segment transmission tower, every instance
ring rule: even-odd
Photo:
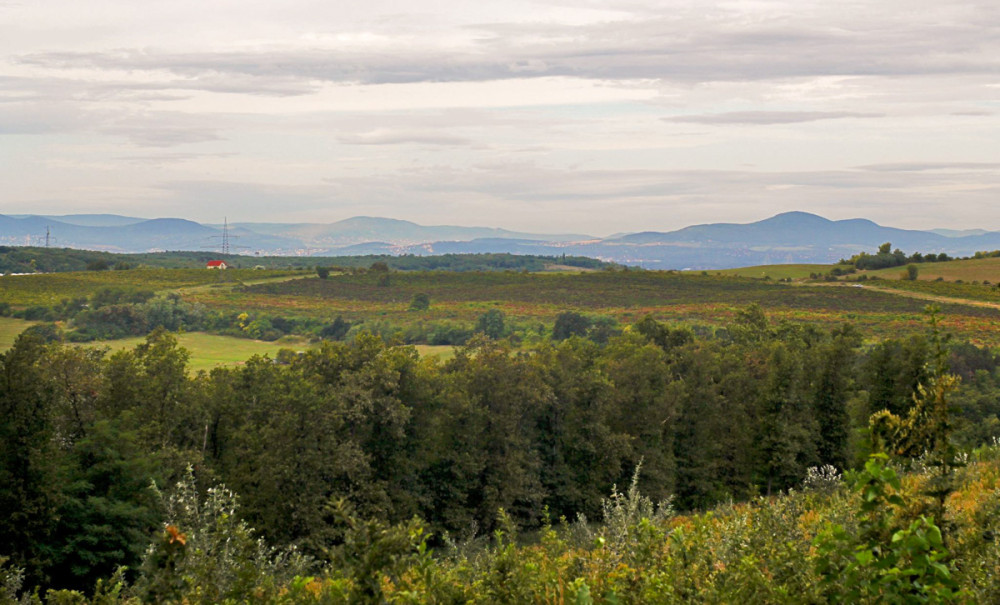
[[[240,246],[232,243],[232,240],[238,239],[241,236],[235,235],[231,235],[228,228],[228,218],[225,216],[222,234],[218,236],[212,236],[213,239],[218,239],[222,242],[219,248],[222,255],[230,255],[233,248],[246,248],[246,246]],[[208,246],[214,250],[217,246]]]
[[[224,216],[224,223],[222,235],[222,254],[227,256],[230,252],[230,242],[228,228],[228,218]]]
[[[46,226],[46,231],[44,236],[38,235],[30,235],[26,236],[26,245],[35,246],[44,245],[45,248],[49,248],[52,245],[58,243],[58,238],[52,235],[51,232],[50,226]]]

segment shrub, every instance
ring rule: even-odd
[[[48,307],[42,306],[31,306],[20,311],[12,313],[14,317],[31,321],[53,321],[56,319],[54,311]]]
[[[412,297],[408,310],[411,311],[424,311],[429,309],[430,305],[430,297],[425,293],[417,293]]]
[[[201,603],[244,602],[276,596],[280,586],[308,570],[309,562],[292,548],[281,550],[269,547],[237,514],[238,504],[236,494],[222,486],[210,488],[204,500],[199,497],[193,470],[189,466],[187,472],[168,497],[160,496],[167,513],[163,528],[146,552],[135,588],[136,594],[145,602],[183,601]]]
[[[325,326],[321,329],[319,334],[321,338],[332,340],[343,340],[351,328],[351,324],[343,319],[342,316],[337,316],[333,322]]]
[[[63,340],[62,332],[55,323],[43,323],[31,326],[24,330],[22,334],[38,337],[43,343],[59,342]]]

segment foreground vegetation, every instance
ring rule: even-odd
[[[28,333],[0,358],[0,507],[14,513],[0,521],[8,596],[23,588],[79,590],[99,600],[332,602],[661,601],[878,601],[889,597],[976,600],[999,589],[994,533],[1000,508],[995,450],[979,449],[970,467],[958,450],[971,451],[1000,433],[1000,358],[968,344],[947,345],[934,318],[929,335],[888,341],[866,350],[851,325],[828,330],[770,321],[758,306],[741,309],[724,332],[698,337],[682,326],[643,319],[602,344],[578,336],[515,353],[508,342],[481,336],[444,363],[363,334],[350,343],[325,343],[317,349],[191,375],[175,338],[159,330],[134,349],[111,353],[50,343]],[[52,591],[48,600],[72,603],[73,596]],[[869,452],[891,451],[894,467]],[[847,468],[859,469],[845,485],[838,474]]]
[[[228,271],[137,269],[0,277],[0,321],[0,358],[0,511],[0,602],[237,602],[991,602],[1000,591],[1000,558],[995,539],[1000,511],[1000,358],[985,345],[1000,345],[999,310],[964,303],[991,295],[990,285],[911,280],[873,283],[961,300],[927,319],[921,301],[871,288],[794,285],[770,279],[615,270],[578,274],[533,274],[517,271],[400,273],[378,260],[361,271]]]
[[[878,458],[845,481],[837,474],[815,473],[800,490],[783,496],[721,506],[706,513],[677,516],[668,505],[657,506],[633,486],[624,493],[614,492],[603,501],[604,524],[593,524],[582,518],[545,525],[529,537],[519,533],[503,514],[492,540],[453,543],[436,553],[427,546],[432,537],[418,521],[396,525],[364,520],[338,509],[343,528],[342,540],[330,550],[331,563],[318,566],[290,552],[261,547],[254,532],[231,513],[241,511],[234,493],[216,487],[199,496],[192,476],[184,477],[164,503],[171,521],[153,538],[139,574],[130,582],[122,572],[99,583],[93,602],[71,591],[47,591],[48,603],[134,603],[139,602],[388,603],[687,603],[691,602],[818,603],[986,603],[995,601],[1000,550],[994,538],[1000,501],[1000,451],[985,447],[961,473],[944,512],[950,528],[944,533],[922,510],[930,474],[920,471],[902,476]],[[7,602],[15,602],[19,577],[7,568]]]

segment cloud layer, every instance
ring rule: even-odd
[[[834,218],[861,216],[909,227],[1000,227],[996,193],[1000,186],[1000,7],[993,2],[764,0],[756,2],[518,0],[501,4],[427,0],[402,10],[390,0],[353,5],[305,0],[276,4],[260,0],[154,3],[55,0],[44,3],[0,3],[0,177],[5,181],[4,213],[110,212],[129,207],[129,214],[178,215],[210,221],[239,214],[243,220],[336,220],[356,214],[378,214],[423,221],[582,231],[600,234],[723,220],[755,220],[786,209],[812,210]]]

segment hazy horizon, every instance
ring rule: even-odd
[[[400,5],[382,0],[353,4],[299,0],[278,4],[256,1],[138,3],[116,0],[27,2],[0,0],[0,214],[96,214],[185,218],[199,222],[334,222],[355,216],[391,217],[424,225],[489,226],[524,232],[608,234],[649,230],[668,231],[695,224],[757,221],[785,211],[807,211],[834,220],[865,217],[883,225],[911,229],[1000,229],[1000,35],[1000,5],[982,0],[943,3],[786,1],[668,2],[527,0],[476,4],[439,0]]]
[[[663,229],[652,226],[632,231],[602,232],[575,232],[564,229],[559,229],[558,225],[549,225],[553,228],[546,230],[536,229],[518,230],[487,224],[428,223],[384,216],[357,215],[329,221],[318,222],[314,221],[291,222],[281,221],[229,221],[227,216],[222,222],[207,221],[199,221],[183,216],[152,216],[142,217],[131,215],[118,215],[111,213],[79,213],[60,215],[24,213],[12,213],[5,215],[15,218],[24,218],[33,216],[57,219],[107,215],[139,221],[162,219],[176,219],[193,221],[203,225],[221,229],[226,221],[231,226],[262,224],[311,224],[318,225],[333,224],[354,219],[399,220],[426,227],[484,228],[543,235],[572,234],[604,239],[614,236],[644,232],[666,232],[680,230],[685,228],[718,224],[737,224],[742,225],[761,222],[779,215],[775,214],[746,221],[729,221],[723,220],[704,223],[694,223]],[[939,231],[974,234],[979,233],[989,233],[997,230],[974,228],[955,229],[934,227],[923,229],[916,228],[911,230],[930,232]],[[808,213],[831,221],[848,220],[872,220],[865,217],[859,216],[842,219],[833,219],[812,213]],[[873,221],[881,227],[905,229],[896,225]],[[800,213],[805,211],[785,211],[777,214]]]

